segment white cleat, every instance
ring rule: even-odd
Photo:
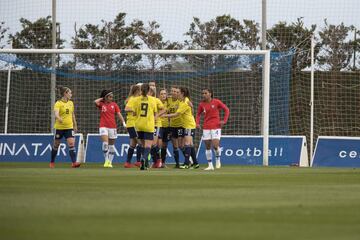
[[[216,169],[220,169],[221,167],[221,162],[222,161],[218,160],[216,162]]]
[[[213,166],[209,166],[203,170],[208,171],[213,171],[214,169],[214,167]]]

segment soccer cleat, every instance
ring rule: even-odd
[[[53,162],[52,161],[49,165],[50,168],[55,168],[55,163]]]
[[[191,169],[197,169],[201,166],[198,164],[192,164],[191,167]]]
[[[162,162],[160,159],[156,161],[154,165],[154,168],[161,168],[162,164]]]
[[[216,167],[217,169],[221,168],[221,161],[220,160],[216,160]]]
[[[214,169],[214,167],[213,166],[209,166],[203,170],[208,171],[213,171]]]
[[[109,160],[105,160],[105,162],[103,166],[105,167],[103,168],[112,168],[112,165],[110,161]]]
[[[138,161],[134,164],[136,167],[141,167],[141,163],[142,162]]]
[[[176,164],[174,168],[180,168],[180,165],[178,164]]]
[[[76,168],[80,167],[81,163],[75,162],[74,163],[73,162],[71,166],[72,168]]]
[[[182,165],[178,168],[183,169],[188,169],[191,167],[189,165],[185,164]]]
[[[125,162],[124,164],[124,168],[132,168],[134,165],[128,162]]]

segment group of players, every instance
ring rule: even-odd
[[[94,101],[100,112],[100,123],[99,130],[102,142],[102,149],[104,156],[104,167],[111,168],[115,152],[114,144],[117,137],[117,131],[116,116],[128,131],[130,140],[130,145],[124,165],[125,168],[139,167],[141,171],[148,169],[152,161],[151,168],[166,168],[167,143],[172,142],[175,162],[175,168],[186,169],[195,169],[199,168],[193,141],[196,128],[202,128],[206,151],[206,158],[209,165],[203,170],[214,170],[212,159],[212,147],[215,153],[216,169],[221,167],[220,157],[221,153],[220,149],[221,127],[227,122],[229,115],[229,108],[218,99],[214,98],[212,90],[207,88],[202,90],[202,100],[199,105],[195,119],[193,115],[193,106],[188,88],[175,86],[171,87],[170,97],[166,89],[161,89],[157,97],[155,82],[141,83],[132,86],[128,97],[125,102],[126,122],[123,117],[119,107],[114,100],[114,93],[110,90],[103,90],[100,97]],[[55,135],[51,158],[50,167],[53,168],[56,154],[62,137],[66,138],[68,145],[73,168],[81,166],[76,161],[74,143],[74,133],[77,129],[73,103],[71,99],[72,94],[70,89],[66,87],[59,87],[61,99],[56,102],[54,107],[55,115]],[[179,150],[183,153],[185,160],[181,165],[179,160]],[[131,161],[136,148],[136,161],[133,165]],[[224,119],[220,120],[220,109],[224,110]],[[200,115],[204,115],[202,127],[200,127]]]

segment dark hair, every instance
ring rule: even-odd
[[[104,98],[109,94],[113,92],[110,90],[102,90],[100,97],[100,98]]]
[[[141,95],[143,96],[147,96],[147,95],[149,91],[150,87],[148,83],[145,83],[141,85]]]
[[[70,88],[63,86],[58,86],[56,89],[57,92],[60,97],[63,97],[66,92],[70,90]]]
[[[188,88],[186,87],[180,87],[180,91],[184,96],[184,98],[188,97],[190,100],[190,93]]]
[[[156,97],[156,90],[155,89],[150,87],[149,90],[148,94],[150,94],[152,96]]]
[[[209,92],[212,99],[213,97],[213,90],[209,88],[205,88],[202,90],[205,90]]]
[[[134,96],[136,92],[140,91],[140,86],[138,85],[132,85],[130,89],[129,96]]]

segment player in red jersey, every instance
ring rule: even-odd
[[[121,114],[119,106],[113,101],[113,95],[112,91],[108,90],[103,90],[100,97],[94,101],[96,105],[100,111],[100,123],[99,130],[101,137],[102,143],[102,148],[104,155],[105,160],[104,167],[112,168],[112,161],[114,157],[115,153],[115,149],[114,144],[117,137],[117,132],[116,117],[117,115],[125,128],[126,126],[123,116]]]
[[[215,153],[216,164],[216,168],[221,168],[221,163],[220,158],[221,152],[219,147],[221,135],[221,128],[227,121],[229,117],[230,112],[228,107],[221,101],[219,99],[213,98],[213,93],[211,89],[206,88],[202,90],[202,94],[203,100],[199,105],[196,117],[196,126],[200,129],[200,119],[202,114],[204,114],[203,129],[203,135],[202,137],[205,143],[206,149],[206,156],[208,163],[208,167],[204,170],[214,170],[212,162],[212,152],[211,147],[212,145]],[[224,115],[224,119],[220,121],[220,117],[219,110],[223,109],[225,113]]]

